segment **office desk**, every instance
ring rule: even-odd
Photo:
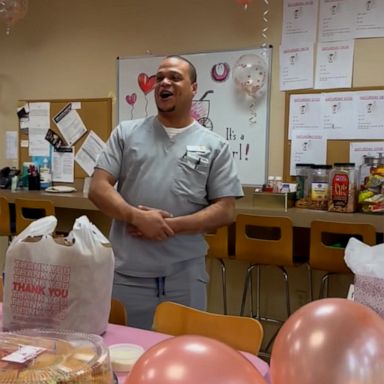
[[[244,198],[236,200],[236,214],[245,214],[275,216],[284,216],[288,217],[292,220],[294,228],[294,246],[294,253],[299,261],[308,258],[309,240],[309,231],[310,225],[313,220],[323,220],[345,222],[345,223],[352,222],[369,223],[374,225],[381,241],[384,231],[384,216],[359,213],[339,213],[297,208],[289,208],[286,213],[283,208],[279,209],[265,208],[256,205],[252,193],[249,188],[244,190],[246,194]],[[45,199],[50,200],[54,203],[58,220],[58,225],[57,230],[61,232],[68,232],[72,229],[75,219],[82,215],[87,215],[91,222],[97,226],[108,237],[111,219],[105,215],[88,199],[87,195],[81,192],[63,193],[50,193],[42,191],[15,191],[0,189],[0,196],[6,197],[11,204],[15,198]],[[233,254],[233,238],[230,242],[230,249]]]
[[[384,215],[379,215],[360,213],[357,212],[353,213],[340,213],[291,207],[287,209],[286,213],[283,208],[279,209],[264,208],[256,205],[252,193],[247,193],[244,198],[237,200],[236,205],[236,213],[264,215],[269,216],[284,216],[288,217],[292,220],[294,227],[309,228],[313,220],[321,220],[342,222],[349,223],[353,222],[368,223],[374,225],[378,233],[384,233]]]
[[[295,227],[309,228],[312,220],[323,220],[345,222],[356,222],[369,223],[374,225],[378,233],[384,233],[384,215],[374,215],[359,213],[342,213],[322,211],[298,208],[289,208],[286,213],[283,209],[277,209],[265,208],[255,205],[252,194],[246,190],[246,197],[236,200],[236,213],[277,216],[285,216],[291,219]],[[0,196],[6,197],[11,204],[16,198],[43,199],[52,201],[60,214],[64,210],[71,210],[80,211],[81,214],[91,215],[97,213],[103,220],[107,220],[108,227],[111,221],[100,212],[96,206],[88,199],[87,195],[81,192],[63,193],[50,193],[42,191],[13,191],[5,189],[0,189]]]
[[[15,191],[4,189],[0,189],[0,195],[8,199],[9,203],[13,204],[16,198],[20,198],[42,200],[49,200],[53,202],[58,220],[58,225],[57,230],[64,232],[68,232],[72,229],[75,219],[83,215],[87,215],[91,222],[97,226],[105,235],[108,235],[111,219],[106,216],[88,199],[87,195],[81,192],[61,193],[49,193],[42,190],[38,191],[19,190]]]
[[[140,345],[146,350],[152,346],[172,336],[156,332],[112,324],[108,324],[107,329],[103,336],[104,341],[107,346],[122,343],[130,343]],[[266,380],[266,383],[270,384],[270,376],[268,364],[256,356],[246,352],[241,352],[256,368]],[[119,383],[123,383],[128,373],[117,373]],[[0,303],[0,328],[2,328],[2,303]]]

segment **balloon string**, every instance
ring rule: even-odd
[[[148,100],[145,94],[145,117],[149,116],[148,115]]]
[[[132,106],[131,111],[131,120],[133,120],[133,118],[134,114],[133,116],[134,110],[134,106]]]
[[[268,45],[267,43],[268,39],[267,32],[269,28],[268,23],[268,17],[267,17],[269,13],[269,0],[264,0],[264,2],[267,8],[263,13],[263,16],[264,26],[262,30],[262,36],[264,41],[262,45],[263,47],[267,47]]]

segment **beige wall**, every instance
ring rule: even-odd
[[[246,11],[233,0],[64,0],[30,0],[29,10],[25,19],[17,23],[9,36],[5,36],[4,27],[0,33],[0,166],[6,165],[4,146],[4,131],[17,129],[15,109],[17,99],[105,97],[116,94],[116,57],[121,56],[141,56],[150,52],[155,55],[250,48],[266,43],[274,45],[273,62],[270,131],[269,174],[282,174],[284,143],[284,93],[279,91],[278,50],[281,38],[282,0],[269,0],[268,22],[263,22],[263,13],[267,8],[265,0],[254,0]],[[356,41],[354,76],[354,86],[384,85],[384,39],[365,39]],[[267,42],[262,35],[262,30],[267,27]]]
[[[5,130],[16,130],[17,122],[15,113],[16,101],[20,99],[94,97],[105,97],[116,93],[116,57],[141,56],[149,52],[156,55],[258,47],[266,41],[262,37],[264,1],[255,1],[246,11],[233,0],[79,0],[31,0],[27,17],[15,26],[10,35],[6,36],[3,28],[0,33],[0,135],[2,140]],[[271,119],[271,130],[274,149],[271,153],[271,173],[281,173],[283,150],[283,95],[277,89],[277,48],[274,54],[274,67],[272,105],[274,112]],[[268,39],[267,43],[278,47],[280,38],[281,11],[280,2],[274,0],[270,2]],[[6,163],[4,148],[2,144],[0,159],[0,166]]]
[[[282,174],[284,143],[284,93],[279,91],[278,52],[281,36],[282,10],[282,0],[269,0],[268,24],[263,21],[263,13],[266,9],[265,0],[254,0],[246,12],[233,0],[30,0],[29,12],[24,20],[19,22],[9,36],[5,36],[4,27],[0,32],[0,167],[8,163],[5,159],[4,140],[5,131],[18,129],[15,109],[17,99],[105,97],[116,94],[116,57],[141,56],[150,52],[155,55],[249,48],[257,47],[266,42],[274,46],[273,62],[270,129],[269,174],[274,175]],[[354,67],[354,86],[384,85],[384,39],[366,39],[356,41]],[[241,282],[229,282],[231,291],[230,312],[238,312]],[[295,279],[294,292],[305,292],[305,270],[301,270],[300,277]],[[229,267],[239,281],[245,267],[237,264]],[[220,310],[220,298],[213,302],[212,308]],[[268,27],[267,33],[268,41],[264,40],[261,32],[264,27]],[[211,296],[221,295],[215,283]],[[1,243],[0,253],[4,253],[6,242],[4,238],[5,243]],[[297,294],[295,306],[303,303]]]

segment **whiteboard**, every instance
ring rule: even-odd
[[[271,66],[272,48],[262,48],[244,50],[189,54],[181,55],[193,63],[196,67],[198,88],[192,109],[192,116],[206,127],[223,136],[228,141],[239,172],[240,180],[243,185],[259,185],[265,183],[268,169],[269,123],[269,109]],[[118,120],[120,121],[146,117],[157,113],[153,92],[155,81],[155,76],[159,63],[164,56],[144,56],[146,57],[117,58],[118,96]],[[239,76],[240,61],[257,59],[264,67],[264,80],[260,83],[261,88],[249,95],[248,89],[236,83]]]

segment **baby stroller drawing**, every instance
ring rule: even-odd
[[[210,106],[210,101],[205,99],[207,95],[213,93],[213,90],[208,90],[203,94],[201,98],[197,100],[193,100],[191,109],[192,117],[200,123],[200,124],[208,129],[213,130],[213,123],[211,119],[209,118]]]

